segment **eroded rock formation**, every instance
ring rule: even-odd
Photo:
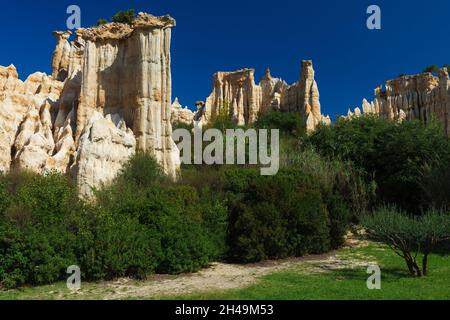
[[[179,98],[176,98],[172,105],[172,109],[171,118],[172,123],[176,123],[187,124],[189,125],[193,123],[195,114],[187,107],[183,108],[178,99]]]
[[[39,172],[53,169],[72,174],[77,180],[83,195],[89,195],[91,189],[109,181],[115,176],[125,161],[137,150],[150,150],[169,175],[175,177],[179,163],[179,153],[172,139],[171,114],[171,28],[175,26],[175,20],[168,16],[158,17],[140,12],[132,25],[112,23],[93,28],[80,29],[75,32],[75,40],[69,43],[71,32],[54,32],[57,42],[52,61],[52,77],[37,72],[22,83],[14,66],[0,68],[0,171],[8,171],[11,166],[30,169]]]
[[[206,102],[206,112],[205,116],[207,120],[213,119],[221,114],[231,115],[239,125],[249,124],[254,122],[260,112],[265,112],[269,110],[278,110],[284,112],[299,112],[305,120],[308,131],[314,131],[318,124],[323,123],[327,124],[331,123],[330,117],[324,117],[321,113],[321,107],[319,99],[319,92],[312,63],[310,60],[302,62],[301,76],[298,82],[290,86],[282,80],[271,76],[270,70],[267,70],[265,75],[262,79],[259,84],[255,84],[254,69],[246,69],[233,72],[219,72],[213,75],[213,90]]]
[[[362,109],[356,108],[354,112],[349,110],[348,117],[357,116],[364,114],[378,114],[385,118],[400,121],[417,119],[426,122],[434,116],[444,124],[446,132],[450,135],[449,121],[450,105],[450,82],[447,68],[442,68],[437,77],[429,73],[425,73],[409,76],[404,76],[386,82],[385,88],[381,85],[375,89],[375,99],[371,103],[364,99],[362,105]]]

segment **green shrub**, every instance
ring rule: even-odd
[[[116,23],[121,23],[132,24],[135,18],[135,10],[133,9],[128,9],[130,10],[120,11],[115,14],[114,15],[111,20]]]
[[[74,251],[75,236],[69,223],[67,217],[71,216],[77,205],[76,190],[71,186],[65,177],[55,173],[51,173],[45,176],[35,175],[28,173],[21,174],[12,173],[2,178],[10,190],[14,190],[8,207],[3,213],[0,220],[0,259],[2,263],[0,267],[0,283],[7,288],[25,284],[44,284],[64,279],[66,268],[76,262]]]
[[[435,74],[439,72],[440,70],[438,66],[434,65],[429,65],[431,66],[427,66],[423,71],[425,73],[431,73]]]
[[[369,234],[373,239],[388,244],[398,255],[404,259],[411,274],[420,277],[427,274],[428,270],[428,256],[436,245],[450,238],[450,214],[433,210],[428,211],[426,214],[420,217],[411,217],[393,207],[383,207],[371,215],[367,215],[362,218],[362,225],[368,230]],[[422,252],[422,266],[420,267],[416,257]]]
[[[348,230],[351,219],[351,213],[346,202],[343,197],[338,194],[331,194],[326,198],[327,211],[328,209],[330,224],[329,226],[330,230],[330,242],[331,248],[336,249],[342,246],[345,241],[344,237]]]
[[[306,128],[303,120],[300,114],[295,112],[287,112],[272,111],[259,114],[258,118],[254,125],[258,129],[279,129],[281,133],[285,135],[289,135],[297,137],[304,137],[306,134]]]
[[[9,206],[11,199],[10,201],[10,197],[7,191],[6,184],[2,181],[0,179],[0,216],[2,216],[4,212]]]
[[[271,258],[283,258],[291,256],[298,256],[308,253],[318,253],[326,251],[330,247],[327,210],[321,195],[320,188],[314,185],[309,179],[300,172],[295,170],[284,169],[275,176],[268,177],[260,176],[258,170],[244,169],[233,169],[226,173],[226,183],[228,203],[230,210],[230,217],[228,243],[230,250],[230,257],[234,260],[242,262],[253,262]]]
[[[140,278],[144,278],[155,271],[160,254],[159,239],[155,238],[153,234],[148,233],[146,228],[135,218],[130,216],[100,211],[96,208],[92,208],[92,212],[88,212],[84,217],[77,234],[77,247],[80,266],[85,279],[90,280],[111,279],[115,277],[130,276]]]
[[[204,266],[213,258],[221,255],[223,244],[215,243],[218,238],[208,238],[209,229],[220,228],[224,226],[214,226],[213,222],[222,223],[219,219],[209,216],[211,210],[223,210],[218,203],[208,203],[206,198],[201,199],[196,189],[188,186],[169,183],[154,159],[148,153],[138,153],[128,164],[110,187],[97,192],[97,205],[109,215],[125,217],[141,228],[151,245],[149,249],[154,253],[151,261],[143,261],[140,265],[151,265],[151,269],[165,273],[178,273],[195,271]],[[111,232],[115,232],[115,227],[111,227]],[[127,250],[132,251],[134,247]],[[204,216],[209,218],[204,220]]]
[[[108,20],[101,18],[100,20],[99,18],[96,24],[98,26],[100,26],[108,23]]]
[[[407,121],[400,123],[382,119],[374,116],[364,116],[350,119],[342,119],[330,127],[322,127],[308,139],[320,154],[329,158],[336,158],[350,161],[358,168],[364,170],[368,184],[374,179],[377,186],[377,197],[378,203],[394,204],[411,213],[420,214],[430,208],[430,201],[426,198],[422,188],[425,168],[450,167],[450,141],[444,133],[441,124],[432,119],[426,125],[419,121]]]
[[[225,259],[228,248],[226,242],[227,238],[228,220],[229,218],[228,209],[225,205],[225,201],[211,189],[207,188],[200,190],[199,194],[202,210],[203,226],[210,244],[209,252],[211,260],[220,260]]]

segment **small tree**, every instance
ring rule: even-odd
[[[120,11],[115,14],[112,18],[112,22],[121,23],[132,24],[135,18],[135,11],[134,9],[130,9],[125,11]]]
[[[435,65],[431,65],[429,66],[424,69],[424,73],[438,73],[439,71],[439,67]]]
[[[398,255],[404,259],[411,274],[415,276],[420,277],[428,274],[428,257],[435,245],[450,238],[450,214],[439,211],[432,210],[420,217],[411,217],[393,207],[385,207],[380,209],[373,214],[364,216],[361,221],[362,225],[367,229],[371,238],[378,241],[385,243]],[[417,258],[422,253],[422,268],[418,265]]]

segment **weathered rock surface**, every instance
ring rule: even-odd
[[[127,128],[124,120],[117,114],[104,117],[101,113],[95,112],[84,129],[80,138],[76,161],[73,169],[73,173],[79,183],[81,196],[90,196],[94,188],[99,187],[109,182],[114,179],[123,166],[135,152],[136,148],[136,139],[131,129]]]
[[[12,166],[42,172],[48,170],[58,170],[64,173],[71,172],[77,180],[83,195],[89,195],[91,189],[111,180],[123,164],[137,150],[150,150],[169,175],[175,177],[180,163],[178,150],[172,139],[171,114],[171,28],[175,26],[175,20],[169,16],[157,17],[140,12],[132,25],[112,23],[93,28],[78,29],[75,34],[75,40],[69,43],[70,32],[54,32],[57,42],[52,61],[52,76],[39,73],[31,74],[26,81],[19,80],[15,66],[0,67],[0,171],[8,171]]]
[[[447,68],[440,69],[438,78],[430,73],[425,73],[409,76],[404,76],[386,82],[385,87],[381,85],[375,89],[375,100],[371,102],[364,99],[362,105],[362,110],[356,107],[355,112],[349,111],[348,116],[358,116],[362,114],[377,114],[385,118],[400,121],[417,119],[426,122],[434,116],[444,124],[446,132],[450,135],[449,121],[450,105],[450,82]]]
[[[8,171],[13,164],[27,168],[34,168],[41,167],[40,161],[35,156],[42,158],[44,153],[50,152],[54,142],[52,138],[52,113],[59,103],[59,97],[64,84],[42,73],[36,73],[29,76],[24,82],[19,79],[16,68],[12,65],[8,67],[0,67],[0,171]]]
[[[250,124],[254,122],[260,112],[265,112],[269,110],[278,110],[284,112],[299,112],[305,121],[308,131],[314,131],[318,124],[323,123],[327,124],[331,123],[330,117],[324,117],[321,113],[320,97],[312,62],[308,60],[302,62],[301,78],[298,82],[290,86],[281,79],[273,78],[268,70],[258,86],[255,82],[254,69],[246,69],[233,72],[219,72],[213,75],[213,91],[206,101],[206,112],[205,117],[207,121],[211,120],[221,114],[231,115],[239,125]]]
[[[179,102],[178,98],[176,98],[172,105],[172,109],[171,118],[172,123],[191,124],[193,123],[195,114],[188,107],[184,107],[184,109],[182,106]]]

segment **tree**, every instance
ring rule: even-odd
[[[438,73],[440,69],[439,68],[439,67],[435,65],[431,65],[427,67],[426,67],[423,72],[426,73]]]
[[[420,217],[413,217],[409,216],[402,211],[398,211],[395,207],[384,207],[369,215],[363,216],[361,223],[367,230],[372,239],[385,243],[398,255],[404,259],[411,274],[415,276],[420,277],[427,275],[428,271],[428,256],[436,245],[446,240],[450,239],[450,214],[432,209],[424,215]],[[420,267],[417,259],[420,254],[422,255],[422,266]]]
[[[120,11],[115,14],[112,18],[112,22],[119,23],[121,23],[132,24],[135,18],[135,11],[134,9],[130,9],[125,11]]]

